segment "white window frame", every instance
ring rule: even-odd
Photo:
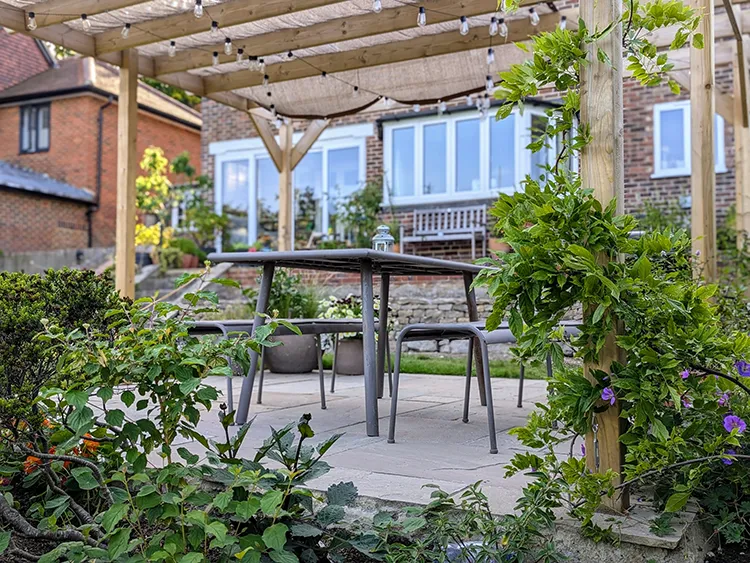
[[[546,117],[546,106],[535,106],[528,104],[522,114],[515,109],[512,113],[514,120],[514,132],[515,174],[513,186],[504,186],[494,189],[490,189],[491,121],[495,118],[492,109],[488,118],[482,120],[475,110],[456,111],[449,114],[424,116],[383,123],[383,163],[385,183],[384,196],[384,205],[398,207],[429,203],[434,204],[462,202],[496,198],[501,193],[511,194],[519,189],[522,181],[531,170],[531,152],[525,148],[530,142],[531,115],[541,115]],[[480,119],[480,190],[461,192],[456,191],[456,122],[473,119]],[[446,192],[439,194],[423,194],[424,174],[424,126],[446,123]],[[407,196],[392,195],[394,181],[392,168],[393,156],[393,133],[399,129],[414,128],[414,194]],[[549,152],[549,165],[554,163],[554,147]]]
[[[209,155],[214,156],[214,193],[215,211],[221,214],[223,207],[223,182],[222,169],[225,162],[244,160],[248,162],[249,191],[248,228],[248,245],[253,244],[257,239],[257,159],[270,157],[261,139],[257,138],[249,138],[209,143]],[[366,138],[374,135],[374,124],[368,123],[329,128],[322,133],[309,152],[322,152],[323,214],[323,227],[327,232],[329,219],[328,208],[328,154],[330,150],[346,148],[358,148],[359,183],[362,187],[366,184],[367,167]],[[303,132],[296,132],[292,137],[295,145],[302,138]],[[217,248],[221,248],[221,237],[217,241]]]
[[[653,165],[654,171],[650,178],[665,178],[691,176],[691,113],[689,99],[680,101],[668,102],[653,105]],[[660,165],[661,161],[661,112],[681,109],[683,113],[683,148],[685,156],[685,166],[678,169],[662,169]],[[720,115],[716,114],[717,125],[715,129],[717,152],[715,156],[715,173],[727,173],[725,142],[725,121]]]

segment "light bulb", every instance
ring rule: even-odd
[[[131,27],[131,23],[125,23],[121,31],[121,35],[123,39],[126,39],[129,35]]]
[[[438,108],[438,114],[441,115],[447,110],[447,106],[446,102],[442,101],[439,101]]]
[[[480,115],[480,119],[481,121],[485,121],[486,120],[488,116],[488,113],[484,108],[479,111]]]
[[[426,25],[426,15],[425,8],[423,7],[419,7],[417,22],[420,27],[422,27]]]
[[[276,126],[279,131],[284,124],[284,122],[280,117],[276,119]]]
[[[288,59],[292,59],[294,56],[293,52],[291,50],[289,51],[288,51],[287,55]]]
[[[490,98],[488,94],[485,94],[485,95],[482,102],[482,108],[486,110],[490,108],[491,102]]]
[[[493,81],[491,75],[487,75],[486,78],[486,83],[485,87],[487,92],[491,93],[495,86]]]
[[[326,71],[322,71],[320,76],[321,78],[321,80],[325,80],[327,76],[327,75]]]
[[[466,104],[470,106],[473,104],[473,95],[469,94],[466,97]]]
[[[270,107],[272,115],[274,118],[277,117],[277,112],[274,104],[271,104]]]
[[[385,97],[384,100],[384,104],[386,108],[390,108],[392,105],[392,101],[389,97]]]
[[[266,73],[263,78],[263,87],[268,86],[269,81],[269,77]]]
[[[354,86],[353,89],[353,95],[354,97],[358,97],[359,95],[359,88],[358,86]]]
[[[176,54],[176,43],[173,39],[173,41],[170,41],[169,45],[168,52],[169,57],[174,57]]]
[[[533,26],[537,26],[539,24],[540,20],[539,16],[536,11],[533,7],[529,9],[530,16],[530,22]]]
[[[265,72],[266,64],[265,65],[265,60],[262,58],[261,57],[258,61],[258,68],[260,72]]]
[[[464,36],[468,34],[469,32],[469,24],[467,19],[466,16],[461,16],[460,21],[460,34]]]
[[[563,15],[560,20],[558,26],[560,30],[565,30],[567,26],[567,17]]]
[[[171,0],[170,3],[170,7],[174,8],[178,8],[180,5],[180,4],[179,0]]]
[[[91,29],[91,23],[88,18],[89,17],[85,14],[81,14],[81,20],[84,31],[90,31]]]
[[[421,107],[419,103],[415,103],[414,105],[413,103],[413,108],[412,108],[415,113],[421,112],[420,111]]]
[[[257,56],[249,56],[248,59],[248,65],[250,70],[253,71],[258,69],[258,60]]]
[[[218,66],[219,62],[219,53],[215,51],[214,51],[212,55],[212,65],[214,66]]]
[[[37,29],[37,24],[35,14],[35,12],[31,11],[27,13],[27,29],[32,31],[36,29]]]
[[[497,18],[493,16],[491,19],[491,22],[489,28],[489,35],[492,36],[496,36],[498,33],[498,22]]]
[[[489,48],[487,52],[487,64],[490,65],[494,63],[495,61],[495,57],[494,50],[493,48]]]
[[[500,18],[498,21],[499,25],[498,28],[498,32],[500,37],[505,38],[508,36],[508,27],[506,23],[505,22],[504,18]]]
[[[193,11],[195,17],[198,18],[202,18],[204,13],[204,9],[202,4],[202,0],[195,0],[195,3]]]
[[[238,63],[242,63],[243,61],[243,59],[244,49],[240,48],[237,51],[236,62]]]
[[[226,37],[224,43],[224,51],[226,55],[231,55],[232,53],[232,40],[228,37]]]
[[[219,27],[219,26],[218,22],[214,21],[211,22],[211,27],[210,34],[212,38],[216,38],[220,36]]]
[[[380,13],[382,10],[382,1],[380,0],[374,0],[373,2],[373,6],[372,8],[374,13]]]
[[[499,5],[499,10],[503,12],[506,12],[507,10],[507,4],[506,0],[500,0]]]

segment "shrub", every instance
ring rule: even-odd
[[[268,313],[277,311],[280,318],[316,318],[319,310],[317,291],[313,288],[302,283],[301,276],[292,274],[285,270],[281,269],[275,272],[267,309]],[[256,308],[258,290],[254,288],[249,288],[242,291],[250,301],[250,313],[254,312]],[[261,279],[258,278],[258,285]]]
[[[196,257],[203,263],[207,257],[206,253],[200,249],[196,242],[190,239],[184,238],[176,238],[170,241],[170,246],[178,249],[185,254],[191,255]]]

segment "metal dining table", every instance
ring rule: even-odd
[[[256,308],[253,331],[263,323],[276,268],[285,268],[359,274],[363,307],[363,344],[366,430],[368,436],[379,436],[378,398],[383,396],[385,365],[385,354],[388,336],[387,331],[389,292],[391,277],[401,276],[415,278],[453,276],[462,278],[470,322],[478,320],[477,304],[471,282],[482,267],[468,263],[365,249],[340,249],[336,250],[311,250],[272,252],[234,252],[212,253],[207,257],[214,263],[232,262],[240,266],[263,268]],[[247,421],[258,362],[258,353],[252,353],[249,372],[243,381],[235,421],[241,424]],[[373,276],[380,276],[379,332],[376,347]],[[480,400],[485,404],[484,388],[481,384],[481,378],[477,378],[480,383]],[[478,364],[482,361],[478,352],[475,357]],[[482,373],[481,366],[477,364],[477,373]]]

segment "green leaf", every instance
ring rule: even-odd
[[[114,504],[102,515],[101,523],[104,530],[109,534],[121,520],[126,517],[129,511],[129,506],[126,504]]]
[[[0,554],[4,553],[7,548],[8,548],[10,541],[11,536],[11,532],[0,532]]]
[[[286,542],[286,534],[288,530],[287,526],[281,523],[278,523],[271,526],[264,531],[262,537],[264,543],[269,549],[282,551]]]
[[[245,501],[238,502],[235,510],[235,514],[240,518],[246,520],[252,517],[258,511],[260,507],[260,503],[259,499],[255,497],[251,497],[251,498]]]
[[[693,36],[693,40],[692,42],[694,47],[698,49],[703,49],[704,47],[704,38],[703,34],[699,33],[695,33]]]
[[[206,533],[211,535],[217,538],[221,543],[225,540],[228,530],[225,524],[221,522],[217,521],[213,521],[205,527]]]
[[[92,490],[99,487],[99,484],[92,471],[89,467],[76,467],[71,470],[72,477],[73,476],[81,489],[86,490]]]
[[[297,557],[294,553],[287,551],[271,551],[269,554],[270,559],[276,563],[299,563],[299,559]]]
[[[321,536],[323,532],[318,528],[309,524],[305,523],[297,523],[291,525],[290,531],[292,536],[301,537],[316,537]]]
[[[316,518],[320,525],[325,528],[343,519],[345,512],[343,506],[333,505],[327,505],[317,513]]]
[[[66,393],[65,396],[66,401],[77,409],[81,409],[85,406],[88,401],[89,395],[83,391],[75,390],[71,390]]]
[[[206,559],[202,553],[195,552],[191,552],[184,555],[179,559],[179,563],[203,563]]]
[[[133,392],[128,390],[129,391],[124,391],[121,396],[121,399],[124,404],[129,407],[132,405],[135,400],[135,396]]]
[[[109,424],[116,427],[120,427],[124,420],[125,415],[123,411],[118,409],[107,411],[105,417],[105,421]]]
[[[282,491],[272,490],[264,494],[260,501],[260,508],[265,515],[273,516],[283,500],[283,495]]]
[[[329,504],[343,506],[352,504],[358,496],[358,491],[352,482],[341,482],[341,483],[330,485],[327,491],[327,499]]]
[[[405,519],[401,527],[404,533],[410,534],[420,529],[426,525],[426,520],[422,517],[411,517]]]
[[[121,528],[109,537],[108,542],[108,554],[111,559],[116,559],[127,551],[130,537],[130,528]]]
[[[200,458],[198,455],[192,453],[184,447],[179,447],[177,450],[178,455],[187,462],[187,464],[192,466],[197,464]]]
[[[179,388],[180,392],[184,395],[188,395],[193,391],[199,386],[201,382],[201,378],[192,378],[180,384]]]
[[[665,512],[678,512],[684,508],[691,495],[691,492],[679,492],[671,495],[667,501],[665,508]]]

